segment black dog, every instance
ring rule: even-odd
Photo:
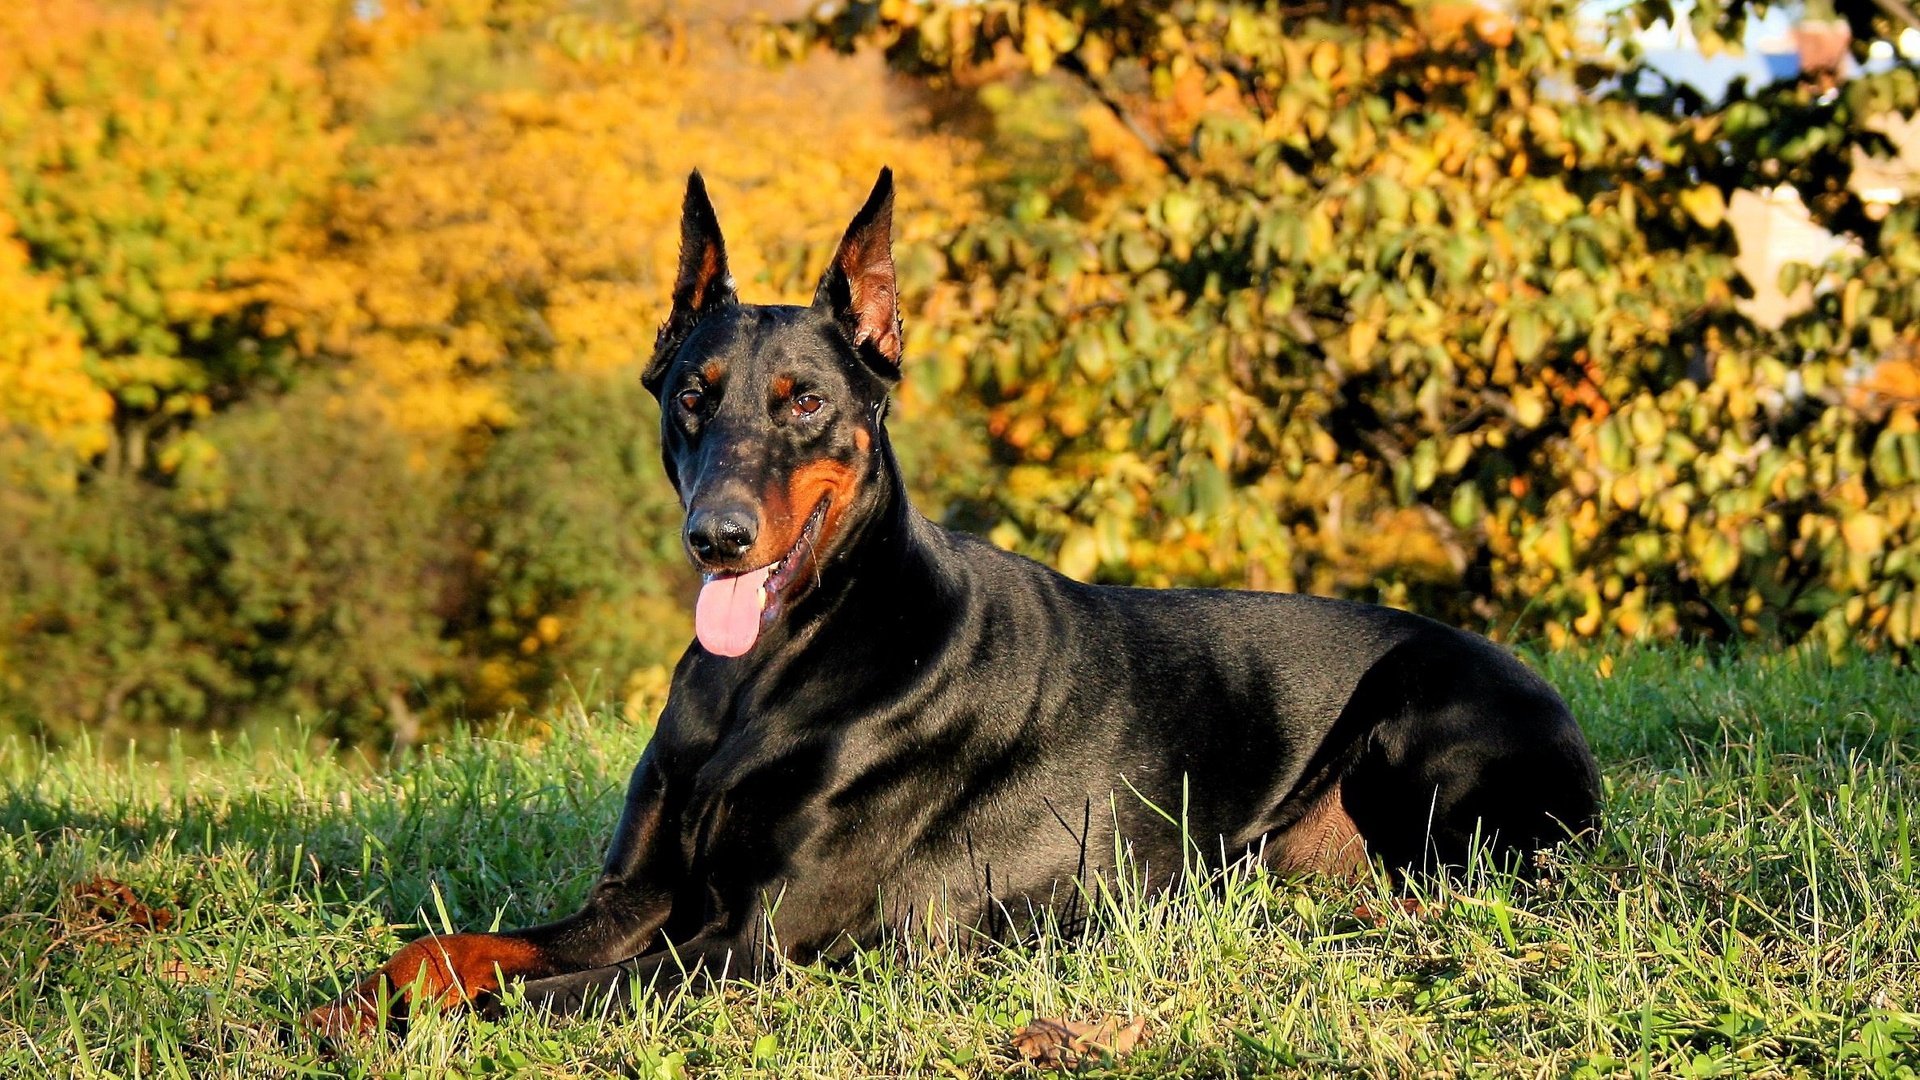
[[[1295,595],[1088,586],[925,520],[909,506],[882,421],[903,351],[890,242],[892,180],[886,171],[847,232],[809,307],[739,304],[715,215],[698,174],[688,184],[673,305],[643,382],[661,402],[664,469],[686,506],[685,544],[705,579],[694,614],[698,641],[681,657],[658,729],[635,771],[602,876],[579,913],[531,930],[419,940],[309,1023],[330,1032],[368,1028],[383,995],[403,1017],[411,995],[450,1003],[494,996],[503,978],[525,980],[528,998],[563,1012],[696,972],[749,974],[769,956],[832,957],[891,930],[991,931],[1047,913],[1070,919],[1082,882],[1124,871],[1163,887],[1186,865],[1217,866],[1250,856],[1287,870],[1357,873],[1375,859],[1395,869],[1461,865],[1475,846],[1517,857],[1589,827],[1598,796],[1597,767],[1568,708],[1548,685],[1488,640],[1395,610]]]

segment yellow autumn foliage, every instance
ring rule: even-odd
[[[244,265],[281,249],[289,227],[334,174],[344,133],[334,129],[318,57],[336,18],[332,6],[296,0],[184,0],[163,5],[109,0],[16,0],[0,7],[0,169],[10,180],[2,203],[37,262],[57,275],[55,303],[81,326],[95,378],[128,409],[167,413],[201,412],[262,356],[222,348],[253,296]]]
[[[965,155],[954,141],[911,133],[913,114],[890,106],[877,69],[848,80],[844,64],[813,62],[777,71],[748,64],[721,41],[675,34],[631,40],[631,60],[610,61],[546,42],[531,49],[529,85],[482,94],[464,108],[427,119],[409,138],[364,150],[353,181],[336,184],[308,245],[283,254],[268,308],[268,329],[293,334],[303,352],[336,361],[344,384],[401,428],[427,436],[511,423],[513,410],[502,377],[517,369],[605,372],[645,358],[664,310],[676,248],[678,206],[688,171],[701,167],[718,200],[742,291],[758,301],[803,301],[850,208],[882,165],[892,163],[916,192],[898,227],[904,242],[934,231],[942,217],[970,210]]]
[[[53,284],[31,270],[25,250],[14,235],[12,219],[0,211],[0,452],[5,452],[18,430],[32,431],[83,460],[106,450],[113,400],[87,375],[78,332],[53,305]]]
[[[883,164],[914,187],[898,223],[904,288],[928,319],[957,308],[934,237],[952,220],[980,213],[969,142],[925,133],[919,94],[897,89],[877,58],[761,67],[722,34],[706,4],[644,0],[579,5],[568,0],[264,0],[29,0],[0,9],[0,207],[19,225],[0,229],[0,424],[67,445],[89,483],[61,498],[0,475],[0,722],[130,733],[157,722],[222,726],[247,713],[324,716],[334,735],[408,740],[449,716],[541,707],[570,679],[594,679],[616,696],[648,685],[686,630],[670,493],[658,483],[651,410],[637,381],[669,291],[685,175],[700,167],[719,201],[744,296],[804,302],[841,228]],[[40,669],[68,673],[57,685],[27,677]]]

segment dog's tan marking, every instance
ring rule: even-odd
[[[1275,869],[1293,873],[1317,873],[1349,879],[1365,876],[1369,861],[1365,843],[1342,801],[1341,786],[1337,781],[1316,798],[1299,820],[1268,842],[1267,859]]]
[[[814,542],[815,547],[824,547],[835,530],[846,508],[853,502],[859,479],[853,466],[833,459],[823,459],[802,464],[789,478],[784,490],[777,488],[767,494],[765,501],[767,526],[755,547],[743,560],[748,565],[763,565],[781,557],[797,544],[807,519],[823,498],[831,496],[828,508]]]
[[[792,513],[802,523],[823,498],[830,495],[831,499],[815,543],[823,547],[835,532],[838,524],[846,509],[852,502],[858,482],[858,474],[850,465],[833,459],[825,459],[805,464],[795,471],[789,483],[789,504]]]
[[[701,265],[696,276],[690,306],[697,312],[703,306],[708,288],[720,273],[719,261],[720,257],[720,247],[716,244],[707,244],[702,251]]]
[[[378,1023],[378,1004],[384,991],[393,1017],[406,1018],[417,1001],[432,1001],[442,1007],[465,1003],[499,989],[503,977],[533,977],[551,974],[541,949],[521,939],[498,934],[458,934],[417,940],[404,947],[378,971],[339,999],[308,1014],[303,1024],[310,1030],[332,1037],[370,1033]]]

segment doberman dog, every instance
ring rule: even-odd
[[[1515,862],[1594,823],[1598,768],[1568,707],[1548,684],[1491,641],[1399,610],[1293,594],[1092,586],[928,521],[909,505],[883,420],[904,351],[891,246],[892,179],[884,170],[806,307],[740,303],[715,213],[697,172],[685,191],[677,284],[643,382],[660,402],[664,471],[685,505],[684,545],[704,580],[694,611],[696,639],[679,661],[657,730],[634,771],[602,875],[577,914],[528,930],[419,939],[307,1024],[329,1033],[372,1029],[381,999],[402,1019],[412,1001],[495,1002],[505,979],[522,981],[527,999],[561,1014],[625,1001],[633,988],[754,974],[775,956],[829,960],[890,933],[919,930],[938,938],[1055,924],[1072,913],[1085,883],[1123,873],[1161,889],[1187,869],[1258,859],[1280,870],[1349,874],[1465,865],[1476,846]]]

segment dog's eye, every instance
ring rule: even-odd
[[[703,400],[703,395],[701,391],[692,387],[681,392],[678,398],[680,405],[689,412],[697,412]]]
[[[815,414],[824,405],[824,399],[814,394],[802,394],[794,399],[792,403],[792,410],[796,416],[809,416]]]

